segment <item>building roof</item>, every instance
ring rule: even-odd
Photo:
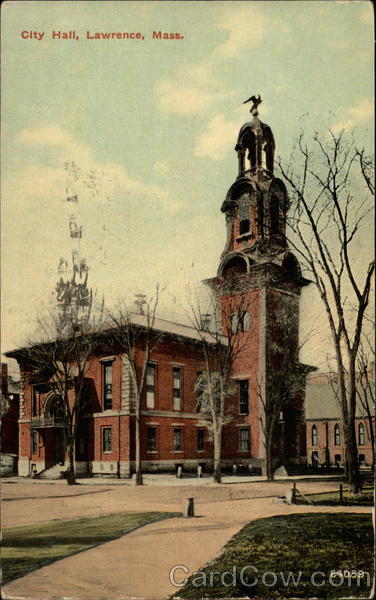
[[[207,331],[198,330],[194,327],[160,318],[155,318],[153,329],[164,333],[168,333],[198,341],[204,340],[210,343],[214,343],[217,341],[213,334]],[[147,316],[135,313],[130,313],[130,322],[133,324],[147,327]],[[225,343],[225,337],[221,340]]]
[[[219,341],[224,344],[228,344],[226,338],[222,336],[218,336],[208,331],[198,329],[192,326],[187,325],[159,318],[154,318],[153,331],[169,335],[181,340],[182,338],[188,341],[197,342],[205,341],[212,345]],[[138,313],[129,313],[127,319],[131,325],[142,328],[149,328],[147,315],[143,315]],[[92,333],[100,331],[104,333],[114,328],[115,324],[111,321],[103,324]],[[26,348],[17,348],[4,353],[8,357],[17,358]]]
[[[305,416],[306,420],[335,419],[341,419],[341,414],[340,405],[335,392],[335,388],[332,387],[331,382],[335,375],[331,373],[320,373],[312,375],[307,378],[306,394],[305,399]],[[357,411],[356,416],[361,417],[365,416],[364,411],[357,401]]]

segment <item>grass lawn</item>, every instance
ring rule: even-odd
[[[368,597],[372,585],[366,575],[362,577],[361,570],[372,574],[373,556],[373,532],[371,515],[349,513],[345,514],[331,514],[315,513],[272,517],[255,521],[245,527],[228,542],[220,556],[200,571],[192,574],[184,587],[177,590],[175,596],[185,598],[300,598],[316,597],[332,599],[345,596]],[[360,576],[353,579],[347,572],[357,568]],[[182,571],[176,573],[176,582],[181,581],[184,576]],[[332,571],[337,572],[332,576],[333,586],[328,579]]]
[[[350,506],[373,506],[374,500],[374,491],[372,486],[362,488],[362,493],[354,494],[348,489],[343,489],[343,497],[342,504]],[[334,491],[315,494],[307,494],[306,497],[315,505],[340,505],[340,492],[339,491]],[[296,504],[309,504],[309,502],[298,494]]]
[[[156,521],[181,515],[178,513],[150,512],[145,513],[123,514],[114,514],[97,517],[82,518],[66,521],[55,521],[31,525],[3,528],[2,553],[3,584],[22,576],[31,571],[88,548],[120,537],[140,527]]]

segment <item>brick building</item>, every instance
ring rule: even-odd
[[[15,472],[17,469],[18,447],[19,427],[18,429],[19,409],[19,382],[14,379],[8,372],[8,363],[1,363],[1,395],[0,399],[1,415],[1,431],[0,435],[1,443],[1,471],[2,475]]]
[[[19,407],[19,382],[14,379],[8,372],[8,363],[1,363],[1,453],[18,455],[18,429]]]
[[[305,409],[306,417],[306,430],[307,460],[309,466],[334,466],[343,467],[345,459],[344,434],[339,403],[336,397],[331,381],[334,377],[334,373],[323,373],[310,376],[307,382],[306,403]],[[373,462],[371,427],[370,421],[360,403],[358,403],[355,424],[356,435],[358,450],[358,457],[360,466],[371,466]],[[375,430],[374,407],[370,406],[373,413],[373,433]]]
[[[299,300],[302,287],[309,282],[302,277],[298,262],[288,247],[285,234],[286,218],[289,202],[285,186],[273,173],[274,139],[270,127],[261,122],[255,105],[251,110],[254,119],[241,128],[236,148],[239,167],[237,178],[229,190],[221,209],[226,219],[227,239],[215,277],[206,281],[217,301],[216,325],[219,329],[228,325],[224,320],[230,306],[234,307],[233,317],[242,321],[236,335],[242,336],[245,351],[235,359],[231,373],[237,388],[232,403],[233,420],[225,426],[223,434],[223,463],[265,468],[265,435],[262,425],[263,405],[275,395],[275,377],[282,354],[291,353],[294,357],[289,369],[300,382],[300,392],[291,396],[278,417],[277,435],[273,441],[275,452],[275,465],[304,463],[306,459],[304,416],[304,397],[305,377],[310,368],[298,362]],[[194,388],[198,375],[205,367],[198,335],[195,329],[179,324],[157,319],[154,327],[162,336],[162,341],[152,354],[147,369],[147,390],[142,401],[141,426],[141,457],[144,471],[173,470],[180,464],[187,469],[201,464],[208,469],[212,463],[213,449],[206,427],[200,422]],[[76,440],[76,467],[78,473],[109,474],[128,477],[134,469],[134,409],[132,405],[126,357],[115,351],[100,353],[94,357],[87,376],[91,407],[82,420]],[[27,373],[23,371],[20,413],[20,449],[19,474],[26,476],[64,462],[64,437],[62,423],[52,392],[47,387],[30,385]],[[13,351],[7,354],[19,360],[21,351]]]

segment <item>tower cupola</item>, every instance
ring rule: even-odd
[[[245,102],[254,101],[250,111],[253,117],[252,121],[245,123],[240,129],[237,142],[235,149],[238,155],[238,164],[239,166],[238,177],[248,176],[253,177],[261,176],[262,178],[269,177],[273,177],[275,144],[272,129],[258,118],[258,106],[262,101],[260,96],[257,97],[253,96]]]
[[[218,275],[223,276],[228,270],[247,271],[254,264],[271,260],[287,250],[286,233],[286,215],[290,204],[284,183],[274,176],[274,164],[275,142],[271,128],[259,119],[258,107],[262,98],[253,96],[245,102],[253,101],[251,112],[253,119],[243,125],[240,129],[235,149],[238,157],[238,173],[234,183],[230,188],[220,210],[226,215],[227,239],[221,258]]]

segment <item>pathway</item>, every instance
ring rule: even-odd
[[[275,503],[265,492],[277,495],[281,493],[280,483],[264,484],[234,488],[237,486],[213,486],[205,488],[206,498],[202,490],[190,489],[191,496],[197,495],[196,511],[197,517],[191,519],[175,518],[146,526],[118,539],[62,560],[38,570],[10,583],[2,589],[4,599],[25,598],[36,600],[67,598],[85,600],[116,600],[133,598],[162,599],[178,593],[179,588],[172,585],[169,575],[174,565],[184,565],[191,573],[199,569],[218,555],[226,542],[248,522],[258,518],[296,513],[315,512],[371,512],[370,508],[290,506]],[[143,502],[139,502],[143,496],[150,510],[167,510],[175,510],[188,490],[181,488],[181,494],[176,494],[177,488],[169,489],[167,497],[164,488],[132,489],[133,496],[128,498],[128,509],[144,510]],[[304,483],[303,492],[317,491],[334,486],[327,484],[308,484]],[[231,489],[233,495],[248,492],[248,498],[230,500],[228,494]],[[93,494],[88,497],[95,505],[102,494]],[[114,502],[111,508],[116,509],[118,502],[116,492],[112,491]],[[82,496],[75,498],[70,497],[69,502],[82,502]],[[184,573],[180,569],[176,574],[176,580]],[[154,494],[154,502],[149,501]],[[16,501],[8,503],[14,506]]]

